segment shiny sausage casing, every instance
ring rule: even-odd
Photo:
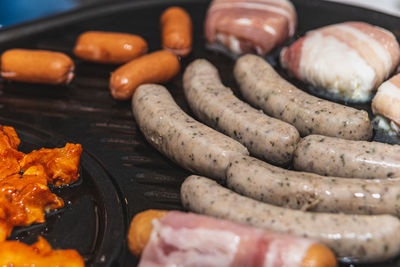
[[[369,140],[372,136],[372,126],[366,111],[356,109],[317,98],[302,91],[280,77],[275,71],[263,58],[252,55],[245,55],[238,59],[234,68],[234,75],[239,85],[243,97],[253,105],[262,109],[270,116],[280,119],[293,125],[297,128],[302,136],[313,134],[320,134],[354,140]]]
[[[148,210],[136,214],[131,223],[128,237],[130,248],[138,248],[143,251],[138,267],[220,267],[337,267],[337,262],[335,256],[331,250],[325,246],[312,240],[294,237],[290,235],[279,234],[228,221],[188,212],[153,210]],[[131,250],[135,255],[139,255],[137,250]]]
[[[81,59],[98,63],[115,64],[120,64],[125,63],[147,52],[148,47],[146,41],[141,37],[136,35],[125,33],[90,31],[83,33],[79,36],[73,51],[76,56]]]
[[[273,166],[257,159],[246,156],[239,156],[232,160],[227,170],[226,180],[227,186],[236,192],[267,203],[288,208],[322,212],[326,212],[356,214],[391,214],[396,216],[400,216],[400,178],[367,180],[363,179],[353,178],[328,177],[310,173],[292,171]]]
[[[185,95],[191,109],[198,118],[208,125],[226,134],[245,145],[251,153],[258,157],[277,164],[285,164],[291,161],[296,145],[299,140],[299,134],[295,127],[289,124],[270,117],[246,104],[237,98],[230,89],[226,87],[222,84],[218,74],[218,70],[209,62],[203,59],[198,59],[191,63],[184,72],[183,79],[183,84]]]
[[[239,195],[211,180],[204,177],[192,175],[185,180],[181,188],[181,198],[184,207],[195,212],[229,220],[280,233],[288,233],[297,236],[315,239],[323,243],[333,250],[337,256],[343,260],[351,260],[355,262],[375,262],[382,261],[395,257],[400,251],[400,219],[390,215],[354,215],[306,212],[279,207],[264,203]]]
[[[231,158],[238,155],[247,155],[248,152],[246,148],[236,141],[196,121],[181,110],[167,90],[163,86],[152,84],[147,84],[139,87],[132,98],[132,108],[135,119],[148,142],[165,155],[175,162],[188,170],[215,178],[225,179],[225,171]]]
[[[346,177],[354,177],[372,179],[378,179],[394,177],[400,177],[400,146],[381,143],[379,142],[353,141],[330,137],[326,137],[318,135],[311,135],[302,139],[299,143],[294,155],[294,165],[295,169],[305,171],[317,173],[323,175]]]
[[[192,22],[189,14],[183,9],[179,7],[170,7],[164,11],[160,18],[162,37],[162,42],[163,48],[168,50],[175,54],[183,57],[188,55],[192,49]]]
[[[147,83],[165,83],[174,77],[180,71],[180,64],[178,59],[172,52],[161,50],[137,58],[121,66],[112,73],[110,79],[110,90],[113,97],[119,100],[126,100],[131,97],[138,86]]]
[[[31,83],[56,84],[68,84],[72,79],[74,75],[74,64],[71,58],[62,53],[43,50],[10,49],[4,52],[1,57],[1,76],[6,79],[15,81]]]

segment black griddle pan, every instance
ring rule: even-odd
[[[76,76],[69,86],[53,86],[0,81],[0,123],[15,127],[22,141],[21,150],[26,152],[43,147],[61,147],[67,142],[81,143],[84,149],[81,164],[81,179],[71,186],[53,189],[53,191],[64,198],[67,207],[47,215],[47,223],[15,229],[11,238],[30,243],[34,242],[38,234],[42,235],[56,248],[75,248],[84,256],[87,266],[136,266],[138,261],[127,249],[125,239],[130,219],[140,211],[151,208],[181,210],[179,187],[185,177],[190,174],[163,156],[148,144],[140,132],[131,114],[130,101],[113,101],[108,89],[109,74],[118,66],[100,65],[81,61],[73,56],[72,49],[79,34],[89,30],[125,32],[141,35],[148,41],[150,51],[161,49],[159,17],[163,10],[172,5],[183,6],[190,14],[194,23],[194,48],[190,56],[182,60],[182,70],[195,58],[206,58],[218,67],[224,83],[237,92],[232,73],[234,58],[227,54],[206,49],[203,34],[203,23],[209,1],[203,0],[190,1],[168,0],[144,0],[140,1],[117,1],[101,2],[45,19],[6,28],[0,30],[0,52],[13,48],[44,49],[65,52],[74,59],[76,66]],[[363,21],[386,28],[400,38],[400,18],[361,8],[317,0],[292,0],[297,10],[299,23],[296,35],[288,44],[309,30],[329,24],[352,20]],[[181,81],[182,73],[166,85],[179,105],[191,115],[184,98]],[[277,62],[280,48],[265,58],[274,65],[280,74],[306,91],[311,90],[308,86],[287,76]],[[400,143],[400,138],[390,137],[380,131],[375,131],[374,140],[391,143]],[[399,259],[384,263],[369,265],[342,265],[347,266],[400,266]],[[367,110],[371,115],[370,104],[352,106]]]

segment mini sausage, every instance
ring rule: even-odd
[[[132,96],[138,86],[147,83],[165,83],[177,75],[180,69],[180,64],[178,59],[175,55],[168,51],[162,50],[164,51],[157,51],[137,58],[120,67],[111,74],[110,83],[110,90],[113,97],[119,100],[127,100]]]
[[[219,78],[218,71],[211,63],[204,59],[198,59],[191,63],[184,72],[183,79],[184,92],[188,103],[194,113],[201,121],[240,142],[254,155],[270,162],[282,165],[291,161],[296,145],[299,140],[299,134],[295,127],[289,124],[270,117],[246,104],[237,98],[230,89],[224,86]]]
[[[381,178],[400,177],[400,146],[381,143],[379,142],[354,141],[316,135],[311,135],[302,139],[299,143],[294,155],[294,166],[296,170],[307,171],[324,175],[344,177],[353,177],[371,179]]]
[[[219,233],[224,233],[233,234],[234,229],[240,229],[244,235],[249,238],[239,249],[236,253],[238,256],[231,265],[225,261],[226,266],[238,266],[238,261],[252,258],[252,255],[267,256],[273,261],[277,261],[286,266],[295,267],[289,264],[302,262],[297,267],[333,267],[337,266],[337,262],[333,253],[330,249],[323,245],[310,240],[306,240],[284,235],[278,235],[268,232],[263,232],[244,226],[225,221],[192,214],[173,211],[171,213],[165,210],[147,210],[136,214],[130,225],[128,235],[128,245],[131,251],[134,255],[139,257],[148,243],[153,230],[153,220],[158,220],[168,216],[172,217],[169,220],[181,218],[190,219],[197,219],[201,218],[210,230]],[[265,234],[265,238],[270,241],[270,247],[266,247],[256,246],[257,251],[251,251],[252,246],[251,242],[260,242],[259,238],[253,240],[251,237],[258,235],[262,238]],[[185,222],[185,225],[192,225],[188,229],[179,221],[175,223],[178,230],[181,225],[183,231],[196,231],[196,222]],[[194,249],[203,249],[205,241],[202,242],[193,240],[193,244],[198,244]],[[284,259],[279,259],[279,256],[297,249],[296,253],[292,253]],[[265,266],[258,262],[247,262],[249,266]],[[182,238],[182,236],[176,236],[170,235],[170,237],[165,237],[170,242],[175,238]],[[198,230],[203,231],[207,228],[202,228],[202,222],[199,222]],[[215,251],[214,254],[219,254],[223,256],[226,251]],[[176,261],[182,260],[183,262],[184,257],[175,257]],[[303,258],[294,258],[298,255],[304,255]],[[229,250],[229,244],[225,244],[226,249]],[[150,254],[154,255],[156,253],[153,249]],[[160,231],[160,225],[154,231]],[[286,245],[278,248],[277,244]],[[214,261],[212,266],[218,266]],[[198,255],[204,257],[200,251]],[[277,258],[272,259],[273,255]],[[222,228],[222,232],[218,229]],[[213,244],[208,245],[213,247]]]
[[[42,50],[11,49],[4,52],[1,57],[1,76],[5,79],[21,82],[51,84],[68,84],[73,79],[74,73],[74,64],[71,58],[62,53]]]
[[[163,12],[160,19],[162,32],[162,42],[163,48],[168,50],[177,55],[185,57],[191,52],[192,48],[192,22],[190,16],[183,8],[177,7],[170,7]]]
[[[154,84],[147,84],[139,87],[132,98],[132,109],[134,117],[140,129],[150,144],[173,161],[188,170],[197,173],[203,174],[213,178],[225,179],[225,171],[232,157],[238,155],[248,155],[247,149],[238,142],[196,121],[181,110],[165,87]]]
[[[288,208],[322,212],[344,213],[355,214],[390,214],[400,217],[400,178],[367,180],[355,178],[343,178],[322,176],[310,173],[291,171],[273,166],[257,159],[246,156],[241,156],[232,160],[227,170],[227,186],[237,193],[271,204]]]
[[[73,51],[75,56],[83,60],[99,63],[112,64],[120,64],[125,63],[146,53],[148,48],[146,41],[141,36],[125,33],[108,32],[94,31],[89,31],[83,33],[79,36]]]
[[[165,210],[154,210],[150,209],[152,210],[147,210],[139,213],[135,215],[130,224],[128,235],[127,237],[128,241],[128,246],[133,255],[140,257],[145,247],[149,240],[152,230],[152,222],[154,219],[158,219],[163,217],[169,212]]]
[[[203,214],[229,220],[280,233],[289,233],[297,236],[315,239],[328,246],[342,260],[351,260],[355,262],[373,262],[382,261],[392,258],[400,253],[400,220],[394,216],[388,215],[355,215],[307,212],[279,207],[264,203],[239,195],[211,180],[204,177],[192,175],[185,180],[181,188],[181,198],[183,206],[189,210]]]
[[[234,68],[234,76],[240,87],[240,90],[244,98],[257,108],[261,108],[270,116],[280,119],[293,125],[297,128],[302,136],[313,134],[319,134],[353,140],[369,140],[372,136],[372,126],[366,111],[356,109],[317,98],[308,94],[297,88],[279,76],[275,71],[263,58],[252,55],[245,55],[238,59]]]

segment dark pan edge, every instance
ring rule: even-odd
[[[146,8],[166,3],[166,0],[148,0],[144,1],[123,1],[118,3],[106,2],[102,1],[94,5],[89,5],[76,9],[51,16],[46,18],[34,20],[32,21],[0,29],[0,44],[24,37],[25,38],[35,34],[48,31],[55,28],[64,26],[84,20],[91,19],[107,14],[116,13],[128,9]],[[209,0],[173,0],[175,1],[168,1],[174,4],[181,4],[198,3],[209,2]]]

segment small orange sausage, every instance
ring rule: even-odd
[[[72,79],[74,75],[74,63],[70,57],[62,53],[43,50],[10,49],[3,53],[1,57],[1,76],[6,79],[15,81],[33,83],[56,84],[68,84]]]
[[[128,234],[128,246],[130,250],[135,256],[139,257],[142,253],[149,240],[152,230],[152,223],[153,219],[159,219],[165,216],[169,212],[165,210],[147,210],[137,214],[131,222]],[[337,261],[334,254],[329,248],[324,245],[317,243],[311,245],[308,249],[304,258],[303,259],[300,267],[337,267]]]
[[[146,53],[148,48],[146,41],[141,37],[136,35],[124,33],[105,32],[95,31],[88,31],[80,35],[74,48],[74,55],[83,60],[99,63],[112,64],[121,64],[129,61]]]
[[[333,253],[329,248],[324,245],[317,243],[312,245],[311,245],[302,261],[301,267],[337,267],[337,261],[334,254]]]
[[[171,7],[165,10],[161,16],[162,42],[163,48],[168,50],[182,57],[187,56],[191,52],[192,48],[192,22],[190,17],[188,13],[183,9],[179,7]]]
[[[131,97],[138,86],[147,83],[165,83],[174,77],[180,71],[180,64],[178,58],[169,51],[161,50],[142,56],[127,63],[119,68],[111,74],[110,83],[110,90],[113,97],[119,100],[126,100]]]
[[[152,230],[152,219],[158,219],[164,217],[167,213],[167,211],[161,210],[147,210],[137,214],[133,219],[130,226],[128,234],[128,246],[130,250],[135,256],[139,257],[144,249],[149,240]]]

